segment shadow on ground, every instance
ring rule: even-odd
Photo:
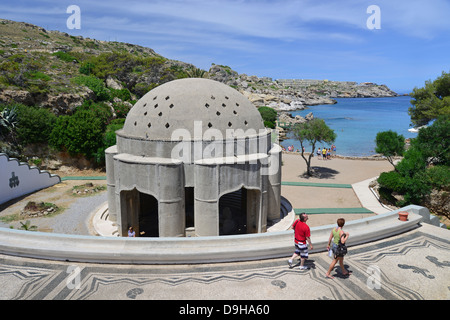
[[[299,176],[301,178],[308,179],[312,178],[325,179],[333,179],[336,175],[340,173],[339,171],[325,167],[321,167],[316,166],[312,167],[311,166],[312,176],[309,176],[306,172]]]

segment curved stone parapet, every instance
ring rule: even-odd
[[[272,258],[289,257],[293,252],[293,230],[242,235],[181,238],[145,238],[105,237],[70,235],[34,232],[0,228],[0,253],[25,257],[67,261],[121,264],[179,264],[225,262],[256,260]],[[351,234],[347,245],[352,246],[396,235],[418,227],[423,218],[416,208],[407,208],[363,219],[346,222],[345,229]],[[334,225],[311,227],[311,238],[315,248],[310,252],[318,252],[326,250],[329,235]],[[409,211],[408,221],[403,222],[398,219],[398,211]]]
[[[52,174],[46,171],[42,171],[36,167],[30,166],[26,163],[20,162],[14,158],[9,158],[5,153],[0,153],[0,204],[19,197],[54,185],[61,182],[60,176]]]

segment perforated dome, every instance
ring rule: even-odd
[[[193,139],[198,139],[200,134],[204,134],[207,129],[219,129],[225,139],[227,129],[234,129],[237,136],[246,136],[252,132],[257,133],[265,128],[262,119],[257,109],[249,100],[236,90],[222,83],[208,79],[194,78],[188,78],[168,82],[150,91],[135,104],[128,114],[121,135],[148,140],[173,140],[173,132],[178,129],[185,129]],[[196,126],[194,131],[194,122]]]

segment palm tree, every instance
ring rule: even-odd
[[[206,78],[208,77],[208,73],[206,71],[199,68],[193,67],[191,67],[187,72],[189,78]]]

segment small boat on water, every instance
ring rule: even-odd
[[[419,130],[422,128],[428,127],[426,126],[420,126],[422,127],[417,127],[408,129],[409,133],[410,132],[416,133],[420,131]]]

